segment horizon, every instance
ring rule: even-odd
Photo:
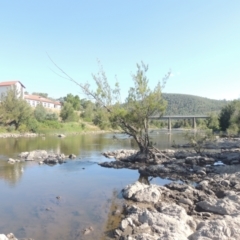
[[[151,89],[171,69],[171,76],[162,92],[174,94],[184,94],[219,100],[232,100],[240,98],[240,73],[238,64],[240,53],[240,29],[239,0],[228,2],[221,0],[203,1],[195,1],[185,0],[180,2],[176,0],[166,2],[162,1],[155,2],[118,0],[111,2],[104,0],[100,2],[95,0],[89,1],[76,1],[50,0],[46,2],[17,2],[5,1],[1,3],[0,14],[0,22],[2,23],[0,44],[1,48],[0,67],[0,82],[15,80],[23,83],[26,87],[26,91],[48,93],[50,97],[55,98],[63,97],[70,93],[84,98],[80,88],[57,75],[58,71],[47,55],[52,58],[54,62],[78,82],[87,82],[94,85],[91,73],[98,73],[98,66],[97,59],[99,59],[111,84],[115,83],[115,76],[117,76],[124,98],[128,90],[132,86],[131,75],[136,69],[136,63],[143,61],[149,65],[148,77]]]

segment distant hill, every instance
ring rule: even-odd
[[[191,95],[181,94],[177,94],[163,93],[163,97],[168,103],[167,109],[164,115],[180,115],[195,114],[193,115],[208,114],[213,112],[218,113],[219,113],[222,107],[223,107],[229,103],[229,101],[223,100],[217,100]]]

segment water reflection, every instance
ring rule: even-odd
[[[24,171],[24,167],[23,164],[18,163],[16,164],[10,164],[6,162],[2,162],[2,164],[0,164],[0,179],[1,179],[7,182],[11,185],[14,186],[20,179],[21,178]]]
[[[3,233],[14,232],[17,238],[23,238],[30,237],[36,239],[66,240],[73,239],[99,239],[103,232],[106,221],[110,213],[108,209],[114,209],[118,205],[118,201],[123,201],[116,195],[128,184],[134,182],[138,179],[142,181],[148,182],[143,175],[139,177],[138,171],[125,169],[120,170],[103,168],[97,165],[98,162],[107,160],[100,154],[104,151],[110,151],[116,149],[128,149],[132,148],[129,138],[124,135],[119,135],[117,140],[113,140],[112,134],[95,134],[97,135],[68,136],[64,139],[60,139],[56,137],[37,138],[5,139],[0,139],[0,184],[1,194],[0,217],[5,220],[0,222],[0,228]],[[73,153],[77,155],[77,159],[68,161],[64,164],[51,167],[44,165],[39,165],[34,162],[27,162],[11,164],[7,163],[8,157],[16,158],[19,153],[25,151],[31,151],[37,149],[44,149],[48,151],[59,151],[67,155]],[[153,137],[158,146],[165,148],[170,146],[169,137],[166,133],[158,134],[153,133]],[[92,234],[85,236],[82,235],[82,230],[88,226],[93,226],[95,230]],[[179,135],[171,135],[178,143]],[[160,180],[162,179],[153,179],[154,183]],[[56,196],[61,196],[60,200],[56,199]]]

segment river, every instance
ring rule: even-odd
[[[108,160],[100,154],[103,152],[118,149],[130,149],[135,147],[131,139],[122,134],[87,134],[85,135],[71,135],[64,138],[59,138],[55,136],[28,138],[10,138],[0,139],[0,232],[5,234],[13,232],[17,238],[32,238],[36,240],[51,240],[104,239],[104,231],[109,228],[109,219],[111,212],[121,200],[121,189],[128,184],[136,181],[139,176],[138,171],[125,169],[120,170],[104,168],[100,167],[97,163]],[[36,150],[42,149],[59,153],[70,154],[75,154],[77,158],[60,165],[51,166],[45,165],[39,165],[34,162],[24,162],[12,164],[7,163],[8,158],[16,158],[20,152]],[[180,131],[174,131],[170,134],[166,131],[154,131],[151,135],[153,143],[160,149],[170,148],[173,142],[180,144],[184,143],[184,134]],[[170,181],[166,179],[154,178],[151,183],[164,184]],[[87,235],[83,235],[82,230],[91,226],[93,227],[94,231]]]

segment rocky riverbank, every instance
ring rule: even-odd
[[[208,240],[213,239],[230,240],[238,240],[240,235],[240,144],[238,148],[239,139],[229,141],[225,140],[220,143],[222,147],[217,146],[214,151],[206,151],[200,155],[191,150],[168,150],[162,151],[148,164],[140,163],[133,161],[137,152],[122,150],[104,153],[105,156],[115,158],[115,161],[102,163],[100,165],[106,167],[138,169],[140,176],[139,180],[125,187],[122,191],[122,195],[126,199],[126,203],[123,208],[122,217],[119,227],[110,233],[108,239],[137,240],[153,240],[157,239],[176,240]],[[149,177],[158,177],[172,179],[171,183],[161,186],[150,184]]]
[[[32,137],[43,136],[43,134],[31,133],[1,133],[0,136],[0,138],[13,138],[28,137]]]

